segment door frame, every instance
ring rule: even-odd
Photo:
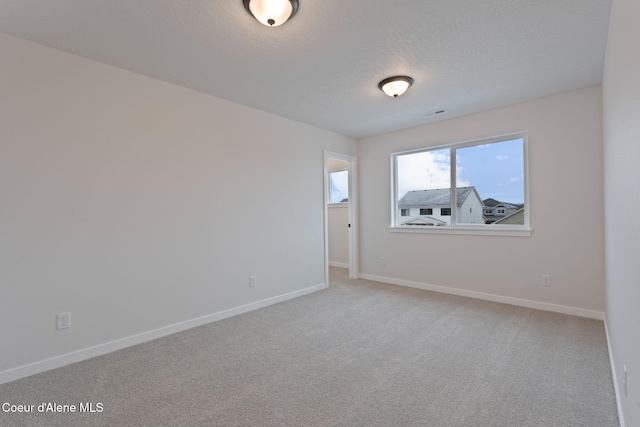
[[[325,283],[329,287],[329,253],[328,207],[329,183],[329,172],[327,166],[327,159],[330,158],[346,161],[348,165],[348,189],[349,193],[348,202],[348,223],[350,224],[348,233],[349,257],[349,278],[357,279],[359,274],[358,251],[358,227],[357,202],[358,198],[357,193],[357,158],[353,156],[335,152],[324,150],[323,155],[324,187],[323,195],[324,217],[324,252]]]

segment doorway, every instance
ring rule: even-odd
[[[349,271],[349,278],[358,278],[357,227],[357,161],[355,157],[335,152],[324,151],[324,227],[325,249],[325,283],[329,284],[329,266],[347,267]]]

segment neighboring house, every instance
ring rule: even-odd
[[[517,224],[519,225],[524,224],[524,208],[522,208],[507,216],[495,221],[494,224]]]
[[[507,217],[524,208],[524,204],[513,204],[499,201],[492,198],[488,198],[483,201],[483,212],[485,219],[485,223],[488,224],[494,223]],[[522,224],[522,222],[517,224]]]
[[[398,202],[399,225],[426,226],[446,226],[451,225],[451,188],[420,190],[408,191]],[[456,191],[456,215],[458,223],[477,224],[485,224],[482,200],[474,187],[458,187]]]

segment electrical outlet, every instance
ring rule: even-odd
[[[551,275],[542,274],[542,285],[547,286],[551,286]]]
[[[256,285],[256,276],[250,276],[249,279],[249,287],[255,287]]]
[[[385,266],[386,265],[386,261],[385,257],[381,257],[380,260],[380,264],[381,266]]]
[[[60,330],[70,328],[70,312],[64,312],[66,313],[61,313],[57,315],[57,330]]]

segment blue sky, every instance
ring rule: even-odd
[[[482,199],[491,198],[505,202],[524,203],[524,180],[523,157],[523,146],[522,139],[458,149],[456,153],[458,170],[457,174],[458,180],[462,180],[475,186]]]
[[[331,186],[330,203],[337,203],[346,198],[348,198],[348,171],[330,172],[330,184]]]
[[[524,203],[524,186],[523,147],[522,138],[510,141],[460,148],[456,150],[457,162],[457,183],[458,187],[467,186],[475,186],[482,199],[491,198],[504,202],[519,203]],[[450,161],[449,148],[439,150],[398,156],[398,198],[402,197],[407,191],[440,188],[446,188],[450,186]]]

